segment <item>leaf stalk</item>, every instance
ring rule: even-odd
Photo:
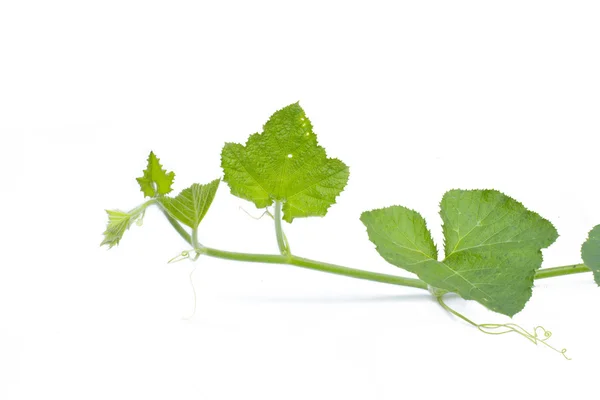
[[[281,214],[282,208],[282,204],[280,201],[276,201],[275,204],[274,218],[276,235],[277,242],[279,250],[281,255],[285,255],[287,256],[291,255],[291,254],[282,226],[282,219]]]

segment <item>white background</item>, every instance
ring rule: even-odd
[[[346,161],[351,171],[349,185],[325,218],[298,219],[285,227],[294,252],[306,257],[393,274],[407,274],[379,258],[358,218],[363,210],[395,204],[413,207],[426,217],[440,248],[442,243],[438,203],[446,189],[497,188],[554,222],[562,237],[545,253],[544,267],[580,262],[579,247],[599,219],[596,138],[600,129],[600,7],[596,1],[441,1],[297,2],[7,1],[0,3],[0,139],[2,251],[0,261],[0,399],[292,399],[507,398],[591,398],[596,391],[600,292],[588,274],[536,282],[533,299],[513,320],[527,328],[540,324],[554,331],[551,344],[566,349],[573,362],[517,336],[488,336],[445,313],[425,292],[329,275],[287,266],[234,263],[216,259],[201,259],[193,276],[198,296],[198,312],[188,321],[194,302],[188,276],[194,264],[165,262],[187,247],[155,209],[148,212],[142,227],[133,226],[116,249],[99,248],[106,221],[105,208],[131,209],[143,200],[136,182],[152,149],[168,169],[176,172],[176,190],[221,177],[219,154],[224,141],[243,142],[279,108],[300,100],[328,154]],[[254,221],[239,208],[259,216],[252,204],[231,196],[223,183],[201,229],[201,241],[210,246],[239,251],[277,252],[271,220]],[[478,322],[508,322],[508,318],[455,298],[449,303]]]

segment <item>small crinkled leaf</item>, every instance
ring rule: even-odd
[[[184,190],[174,198],[166,197],[162,197],[158,200],[167,210],[172,216],[184,224],[192,228],[196,229],[199,225],[209,208],[213,200],[219,185],[220,179],[217,179],[207,184],[194,184],[190,187]]]
[[[296,217],[324,216],[337,197],[343,190],[348,181],[349,173],[348,167],[341,160],[328,158],[324,149],[319,145],[311,124],[299,104],[295,103],[274,113],[263,128],[263,132],[251,135],[245,145],[233,143],[226,143],[222,151],[221,158],[224,177],[234,195],[253,202],[259,208],[267,207],[275,201],[281,201],[283,205],[284,220],[291,223]]]
[[[377,246],[377,250],[388,262],[414,273],[431,286],[457,293],[463,298],[475,300],[492,310],[510,316],[520,312],[530,297],[535,273],[542,263],[541,250],[552,244],[558,236],[552,224],[513,199],[497,191],[491,190],[452,190],[445,194],[441,203],[441,213],[445,243],[445,260],[438,261],[433,242],[422,217],[415,212],[398,206],[363,213],[361,219],[366,226],[371,241]]]
[[[588,239],[583,243],[581,251],[583,261],[586,266],[590,268],[593,272],[595,282],[600,286],[600,225],[597,225],[589,232]]]
[[[128,213],[120,210],[106,210],[109,218],[106,229],[103,234],[104,238],[100,245],[107,245],[111,248],[118,244],[126,230],[135,222],[139,220],[143,216],[144,208],[139,208]]]
[[[175,175],[174,172],[169,172],[165,171],[154,153],[150,151],[147,167],[143,172],[143,176],[136,179],[140,186],[145,197],[156,197],[160,195],[164,195],[169,193],[173,190],[171,187],[173,183]]]

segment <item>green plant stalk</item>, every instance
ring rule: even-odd
[[[591,272],[590,268],[583,264],[577,264],[573,265],[562,266],[542,269],[536,272],[535,279],[542,279],[560,276],[581,273],[587,272]]]
[[[190,235],[167,211],[160,203],[156,202],[169,222],[181,237],[200,254],[212,257],[237,261],[276,264],[284,264],[360,279],[428,290],[428,286],[423,280],[403,277],[350,268],[300,257],[289,254],[266,254],[244,253],[226,251],[203,246],[197,243],[196,235]],[[592,271],[583,264],[571,265],[538,270],[534,279],[539,279]],[[282,231],[281,239],[285,241]],[[280,237],[278,233],[278,245]],[[275,215],[277,215],[277,205]]]
[[[276,235],[277,242],[279,250],[281,255],[290,255],[290,252],[286,242],[285,237],[283,230],[282,225],[281,211],[282,205],[280,201],[276,201],[275,204],[274,218]]]
[[[191,240],[192,246],[193,244],[194,249],[200,248],[201,246],[201,245],[198,240],[198,232],[197,228],[193,228],[195,229],[192,229]]]
[[[128,214],[133,215],[133,214],[144,213],[147,208],[152,205],[157,204],[157,202],[155,199],[151,199],[132,209],[128,211]]]
[[[160,202],[156,202],[156,204],[163,213],[169,222],[181,237],[190,245],[195,248],[196,246],[189,233],[181,226],[177,220],[172,217]]]
[[[417,288],[427,290],[427,284],[419,279],[409,278],[366,271],[308,259],[292,255],[281,255],[259,254],[230,252],[206,247],[203,247],[199,253],[218,258],[238,261],[268,263],[275,264],[285,264],[354,278]]]

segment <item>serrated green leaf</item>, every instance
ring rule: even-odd
[[[148,159],[147,167],[143,172],[143,176],[136,179],[140,186],[145,197],[156,197],[170,193],[172,191],[171,187],[173,183],[175,175],[174,172],[168,172],[164,170],[158,159],[153,152],[150,152]]]
[[[558,236],[552,224],[535,213],[527,210],[522,204],[495,190],[452,190],[445,194],[441,203],[441,213],[445,243],[445,260],[438,261],[434,243],[422,217],[418,213],[400,206],[396,206],[362,213],[361,220],[366,226],[370,238],[383,258],[392,264],[417,274],[421,279],[433,287],[457,293],[463,298],[475,300],[492,310],[510,316],[519,312],[530,298],[535,271],[540,268],[542,261],[541,249],[550,246]]]
[[[589,233],[588,238],[584,243],[581,250],[582,257],[584,264],[588,267],[593,271],[594,279],[598,286],[600,286],[600,225],[596,225]]]
[[[324,149],[318,145],[316,136],[312,130],[312,126],[299,104],[295,103],[274,113],[263,128],[263,132],[251,135],[245,145],[233,143],[225,143],[221,156],[224,178],[234,195],[253,202],[259,208],[267,207],[275,201],[281,201],[283,205],[284,220],[291,223],[296,217],[323,216],[347,184],[349,169],[341,160],[328,158]]]
[[[106,210],[109,219],[106,230],[103,234],[104,238],[100,245],[108,245],[109,249],[119,244],[125,231],[135,222],[139,220],[143,215],[145,207],[139,207],[128,213],[118,210]]]
[[[180,194],[173,198],[167,197],[163,197],[158,199],[172,216],[184,224],[192,228],[196,229],[199,225],[209,208],[213,200],[219,185],[220,179],[217,179],[207,184],[194,184],[190,187],[183,190]]]

